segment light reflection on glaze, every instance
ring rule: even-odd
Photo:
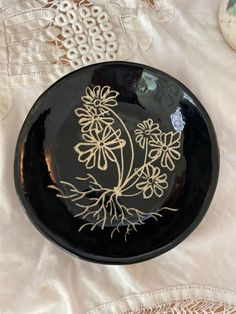
[[[181,109],[178,107],[174,114],[171,115],[171,119],[173,127],[175,130],[176,131],[183,131],[185,124],[185,123],[182,116]]]

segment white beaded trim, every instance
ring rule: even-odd
[[[70,9],[67,13],[67,17],[69,22],[72,23],[73,23],[77,22],[78,18],[77,12],[73,9]]]
[[[74,37],[76,42],[77,42],[78,45],[82,44],[87,43],[87,36],[85,34],[81,33],[81,34],[74,35],[76,36]]]
[[[78,7],[70,0],[63,0],[58,6],[58,12],[55,18],[55,25],[62,28],[61,32],[63,37],[62,43],[67,52],[67,56],[70,61],[70,65],[73,67],[79,66],[83,64],[89,64],[93,62],[99,62],[105,60],[115,60],[117,57],[118,47],[118,43],[116,39],[116,35],[113,30],[113,27],[108,15],[104,10],[102,6],[90,4],[85,6],[83,5]]]
[[[63,37],[68,38],[66,37],[70,37],[74,35],[74,31],[71,26],[67,25],[65,25],[64,27],[63,25],[62,32]]]
[[[64,46],[68,49],[69,49],[76,46],[76,42],[74,38],[72,37],[68,37],[70,38],[66,38],[64,41]]]
[[[67,57],[70,59],[77,59],[79,57],[79,53],[77,49],[75,47],[70,49],[67,51]]]
[[[68,20],[66,16],[67,15],[61,14],[63,13],[58,13],[55,18],[55,22],[57,26],[63,27],[63,26],[68,24]]]
[[[82,18],[83,19],[91,16],[91,12],[89,8],[84,6],[82,7],[81,7],[78,9],[79,13]]]
[[[62,2],[59,6],[59,10],[62,12],[66,12],[72,8],[72,5],[70,1],[66,1],[66,0]]]
[[[93,63],[93,59],[94,60],[92,56],[93,55],[88,54],[87,55],[83,55],[81,59],[82,59],[83,63],[86,65]]]
[[[72,24],[72,28],[76,34],[81,33],[85,32],[84,31],[84,29],[83,25],[79,22],[76,22]]]
[[[47,84],[52,82],[74,69],[89,64],[118,58],[118,50],[121,57],[123,52],[122,35],[119,30],[120,23],[107,5],[105,1],[98,5],[92,0],[50,0],[31,1],[13,0],[11,4],[3,5],[1,9],[1,15],[3,22],[2,32],[5,32],[7,58],[6,65],[11,86],[31,86],[35,84]],[[114,26],[119,33],[119,43],[114,32]]]
[[[95,17],[99,16],[99,15],[103,10],[101,6],[95,5],[91,7],[91,13],[93,17]]]

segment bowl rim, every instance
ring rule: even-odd
[[[220,154],[215,130],[209,115],[199,100],[186,86],[177,79],[165,72],[150,66],[140,63],[125,61],[108,61],[106,62],[92,64],[78,69],[67,74],[59,79],[47,88],[36,100],[29,111],[20,130],[16,144],[14,160],[14,182],[17,195],[21,205],[30,221],[42,235],[59,248],[75,257],[91,262],[102,264],[115,265],[122,265],[138,263],[154,258],[165,253],[174,248],[183,241],[193,232],[203,219],[211,203],[216,189],[219,176],[220,160]],[[25,138],[25,133],[26,127],[40,104],[39,100],[44,96],[55,86],[59,83],[78,72],[86,68],[91,68],[95,66],[112,65],[125,65],[134,67],[138,67],[164,75],[169,78],[183,88],[193,100],[204,119],[207,125],[210,138],[212,142],[212,153],[214,156],[214,160],[212,163],[212,178],[208,188],[207,194],[205,198],[202,206],[193,222],[177,237],[166,245],[151,251],[138,255],[127,257],[112,257],[102,256],[82,251],[80,249],[76,250],[69,248],[49,230],[37,218],[34,214],[33,209],[26,200],[20,181],[20,155],[22,143]]]

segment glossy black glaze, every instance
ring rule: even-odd
[[[36,102],[26,119],[19,136],[15,156],[15,183],[17,192],[29,217],[34,224],[44,235],[63,248],[75,255],[93,262],[116,264],[125,264],[139,262],[159,255],[169,250],[185,239],[199,223],[205,214],[213,196],[217,183],[219,167],[219,155],[215,133],[209,117],[200,103],[187,88],[167,74],[147,66],[126,62],[109,62],[89,66],[69,74],[52,85]],[[118,97],[119,106],[116,110],[132,134],[135,125],[142,120],[151,118],[159,123],[163,131],[173,130],[170,117],[179,107],[185,124],[183,132],[181,149],[182,157],[178,163],[174,172],[170,177],[170,186],[161,201],[157,199],[155,204],[150,201],[145,202],[147,211],[156,206],[166,206],[180,209],[176,213],[166,212],[158,222],[153,219],[147,219],[144,225],[138,227],[138,232],[131,233],[126,243],[122,234],[111,239],[109,225],[103,231],[99,227],[91,231],[85,228],[79,233],[78,229],[81,225],[80,219],[75,219],[71,213],[75,210],[65,201],[56,196],[56,191],[48,188],[49,184],[57,183],[61,180],[70,180],[76,184],[73,178],[77,175],[83,175],[85,171],[73,149],[79,138],[78,119],[73,112],[81,103],[81,98],[84,94],[85,88],[90,85],[108,85],[120,93]],[[157,79],[154,91],[149,89],[141,77],[145,71]],[[103,176],[104,185],[110,184],[113,179],[113,169]],[[139,205],[142,200],[137,197],[130,206]]]

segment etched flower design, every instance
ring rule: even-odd
[[[95,130],[92,130],[88,133],[83,134],[82,136],[85,142],[81,142],[74,147],[75,151],[79,154],[78,160],[85,163],[86,167],[89,169],[93,168],[97,165],[98,169],[103,170],[107,170],[108,166],[108,160],[112,161],[112,162],[116,161],[116,157],[113,151],[125,147],[126,141],[120,138],[121,134],[121,130],[119,129],[115,131],[108,126],[100,133]]]
[[[85,108],[78,108],[74,111],[79,118],[79,123],[81,126],[81,130],[82,132],[86,132],[90,131],[94,129],[98,131],[99,132],[101,132],[104,128],[106,126],[112,125],[114,121],[114,119],[109,116],[107,116],[108,111],[101,108],[89,106],[85,106]]]
[[[145,144],[148,140],[149,143],[151,140],[154,140],[154,136],[156,136],[160,134],[161,132],[159,128],[159,124],[158,123],[154,123],[152,119],[149,119],[137,124],[137,129],[133,132],[136,134],[136,138],[135,139],[142,149],[144,149],[145,145]]]
[[[162,191],[168,187],[167,179],[167,175],[165,174],[161,174],[160,168],[150,165],[146,167],[144,172],[142,173],[141,178],[144,180],[136,185],[137,189],[142,190],[143,192],[143,197],[146,199],[151,198],[154,193],[157,197],[161,198],[164,192],[165,191]]]
[[[108,86],[100,87],[102,86],[94,86],[93,88],[87,87],[86,90],[86,95],[81,98],[86,105],[89,105],[97,107],[103,106],[106,107],[112,107],[117,105],[116,97],[120,94],[118,92],[114,91]]]
[[[178,160],[182,157],[178,149],[180,146],[180,142],[181,132],[172,132],[172,131],[168,133],[163,133],[159,135],[154,137],[154,139],[150,142],[150,146],[153,148],[150,150],[149,157],[152,159],[156,159],[160,157],[161,159],[161,166],[165,168],[167,168],[171,171],[173,171],[175,167],[174,161],[172,160]]]
[[[86,94],[82,97],[83,103],[74,111],[80,125],[80,141],[74,147],[78,160],[88,169],[83,177],[75,177],[80,181],[84,182],[82,189],[67,181],[60,181],[63,187],[62,189],[56,185],[49,186],[57,191],[57,197],[69,200],[79,208],[71,213],[75,218],[79,217],[86,222],[79,227],[79,232],[88,227],[92,232],[97,226],[102,230],[109,226],[112,238],[115,233],[125,230],[125,241],[132,230],[137,231],[137,227],[147,218],[153,218],[162,217],[160,211],[167,210],[175,212],[179,209],[163,207],[156,211],[143,210],[142,198],[147,201],[147,205],[152,207],[157,198],[161,198],[169,187],[167,173],[162,172],[164,167],[171,171],[175,168],[175,163],[181,156],[179,151],[181,134],[184,124],[179,107],[171,116],[172,125],[175,131],[166,133],[161,130],[158,123],[149,118],[137,124],[137,128],[130,133],[125,122],[112,107],[118,105],[116,98],[119,94],[108,86],[94,86],[86,88]],[[126,198],[134,198],[139,195],[140,204],[135,207]],[[97,169],[108,172],[97,174],[95,179],[93,171]],[[112,179],[103,181],[104,176]],[[141,153],[139,147],[145,150]]]

